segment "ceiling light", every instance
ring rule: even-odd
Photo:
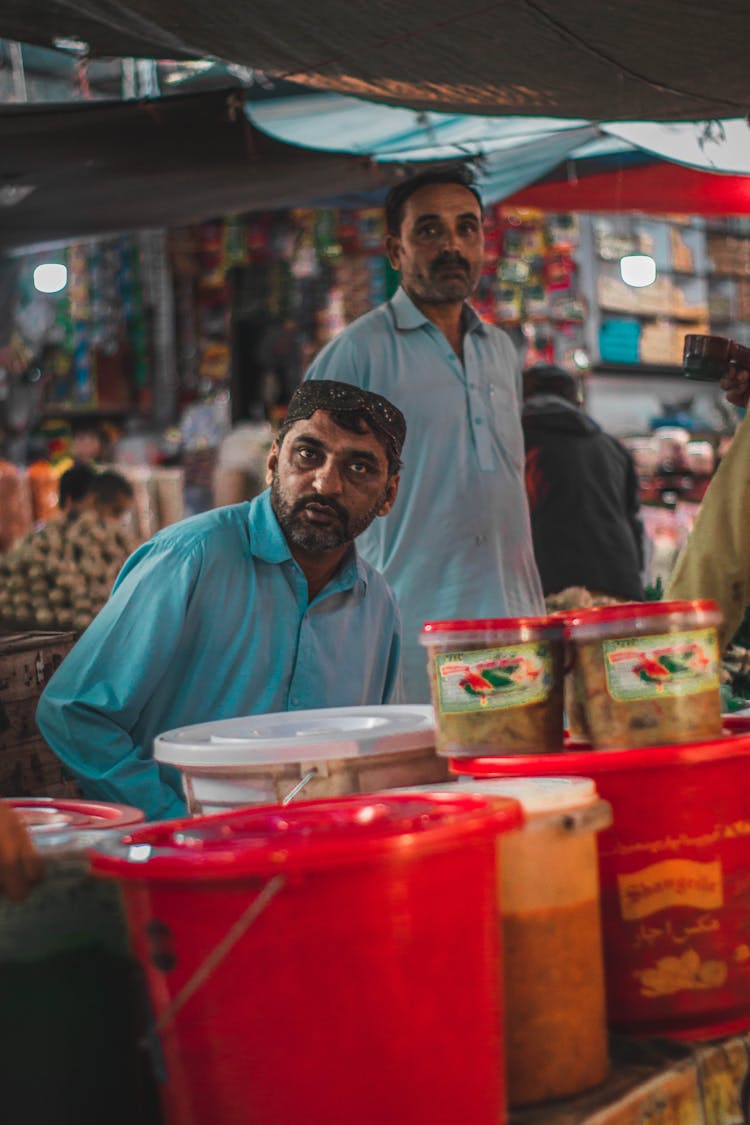
[[[58,49],[78,53],[87,53],[89,49],[89,45],[84,41],[74,37],[53,37],[53,46]]]
[[[0,207],[9,207],[19,203],[35,190],[34,185],[5,185],[0,187]]]
[[[65,265],[58,263],[42,263],[34,269],[33,280],[36,290],[43,293],[52,294],[62,291],[67,283],[67,269]]]
[[[620,259],[620,272],[623,281],[631,287],[643,287],[653,284],[656,278],[656,264],[653,258],[648,255],[626,255]]]

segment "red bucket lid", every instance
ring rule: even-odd
[[[652,621],[669,624],[669,619],[677,620],[684,617],[692,618],[691,624],[695,622],[708,626],[719,624],[722,619],[720,607],[715,601],[707,599],[688,600],[630,602],[577,610],[559,611],[559,617],[565,624],[569,636],[575,639],[577,633],[583,634],[603,625],[608,632],[610,627],[619,625],[639,627],[649,627],[648,623]]]
[[[141,823],[146,819],[144,813],[137,808],[119,804],[73,799],[39,798],[1,798],[3,803],[12,807],[32,834],[73,830],[118,829]]]
[[[439,621],[428,621],[423,624],[420,638],[423,642],[429,639],[431,635],[442,633],[490,633],[494,632],[507,633],[519,632],[526,633],[542,633],[548,636],[562,636],[563,623],[551,615],[543,616],[524,616],[496,619],[463,619]]]
[[[186,880],[264,876],[275,873],[355,866],[365,862],[396,858],[406,860],[463,846],[467,842],[491,838],[500,832],[517,827],[524,821],[521,806],[517,801],[492,802],[475,795],[429,794],[382,794],[241,809],[211,816],[154,824],[94,848],[89,854],[93,871],[127,880]]]
[[[454,757],[449,760],[450,772],[455,775],[482,778],[520,777],[571,775],[595,778],[604,774],[677,765],[683,766],[696,765],[739,757],[748,757],[750,766],[750,733],[739,734],[728,733],[716,739],[687,743],[604,750],[580,749],[552,753],[478,757]]]

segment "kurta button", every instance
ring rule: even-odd
[[[482,419],[480,417],[476,417],[475,420],[475,424],[479,425],[480,424],[482,423]]]

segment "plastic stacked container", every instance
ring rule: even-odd
[[[421,1121],[437,1125],[497,1125],[505,1120],[496,909],[496,836],[521,824],[523,811],[515,800],[487,801],[471,794],[379,795],[251,809],[148,826],[94,852],[94,871],[120,881],[135,948],[147,974],[167,1080],[162,1088],[168,1125],[248,1125],[319,1125]]]
[[[154,740],[155,760],[180,770],[189,809],[196,814],[211,814],[235,807],[302,799],[323,798],[445,780],[449,773],[446,761],[435,754],[434,714],[430,706],[385,705],[311,710],[258,715],[185,727],[163,733]]]
[[[525,753],[563,749],[563,621],[553,617],[523,617],[504,619],[481,619],[426,622],[419,641],[425,647],[435,715],[437,749],[441,754],[473,756],[485,753]]]
[[[502,780],[459,779],[440,788],[440,792],[471,793],[491,801],[518,800],[524,812],[524,826],[499,836],[497,902],[501,936],[500,959],[504,996],[505,1068],[510,1106],[533,1104],[575,1094],[601,1083],[608,1069],[604,979],[596,834],[612,823],[611,807],[599,798],[594,781],[585,778],[533,777]],[[428,792],[427,786],[411,792]]]
[[[720,686],[720,658],[717,635],[722,613],[715,602],[701,600],[630,603],[566,613],[564,619],[572,657],[571,678],[580,732],[597,749],[673,744],[720,737],[722,729]]]
[[[481,778],[517,777],[521,771],[543,777],[563,770],[569,775],[594,777],[600,795],[613,806],[613,826],[599,834],[599,849],[608,1021],[618,1032],[701,1040],[750,1028],[750,907],[747,890],[750,865],[750,818],[748,814],[747,779],[750,774],[750,736],[746,732],[710,742],[603,752],[571,751],[554,758],[545,754],[529,757],[522,765],[515,756],[453,761],[454,769]]]

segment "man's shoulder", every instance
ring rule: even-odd
[[[355,366],[368,361],[374,344],[394,337],[394,323],[389,304],[385,303],[362,315],[351,323],[322,349],[311,363],[306,378],[330,378],[329,366],[343,361]]]
[[[219,507],[184,519],[161,530],[152,538],[151,543],[165,552],[173,551],[182,554],[189,553],[204,545],[218,546],[241,533],[246,533],[250,508],[250,502],[243,502],[238,504]]]

